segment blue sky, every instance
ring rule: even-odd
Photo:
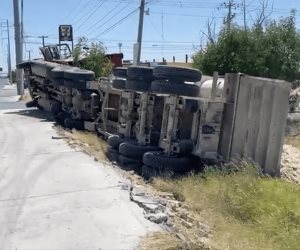
[[[38,36],[47,35],[46,43],[57,43],[58,29],[59,24],[69,24],[73,25],[75,39],[84,35],[91,41],[102,41],[107,49],[108,53],[119,52],[118,44],[122,43],[121,49],[127,59],[132,60],[133,45],[137,37],[139,0],[24,0],[24,33],[26,45],[24,47],[24,59],[28,59],[30,50],[32,58],[40,57],[38,48],[43,40]],[[204,40],[202,31],[206,32],[206,23],[208,19],[214,18],[218,30],[227,11],[222,4],[223,1],[214,0],[210,1],[204,0],[146,0],[147,4],[146,9],[149,9],[149,15],[145,15],[143,37],[142,60],[154,60],[161,61],[163,57],[170,61],[174,55],[177,61],[183,61],[186,53],[190,58]],[[287,16],[292,8],[300,10],[300,0],[269,0],[269,7],[266,11],[270,11],[273,2],[273,10],[271,18],[277,19],[283,16]],[[0,0],[0,18],[2,23],[5,19],[9,19],[12,56],[12,62],[15,62],[14,48],[13,11],[13,0]],[[260,0],[246,0],[247,10],[247,22],[251,23],[257,14],[260,4]],[[7,47],[6,32],[1,31],[0,67],[7,68]],[[236,15],[235,22],[242,22],[242,0],[236,0],[237,4],[233,11]],[[300,30],[300,13],[296,12],[297,26]]]

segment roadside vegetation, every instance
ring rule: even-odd
[[[95,78],[97,79],[100,77],[107,77],[111,73],[113,65],[110,60],[106,57],[105,52],[106,54],[106,49],[103,44],[102,42],[89,43],[87,39],[83,37],[79,38],[78,42],[75,47],[73,51],[74,63],[74,65],[84,69],[93,71],[95,74]]]
[[[260,175],[253,166],[246,164],[239,171],[217,170],[209,168],[202,174],[189,176],[174,180],[168,179],[154,179],[153,186],[157,189],[166,192],[172,193],[175,197],[189,206],[191,214],[200,220],[205,221],[213,230],[211,242],[213,248],[220,249],[299,249],[300,241],[300,186],[277,179],[273,179]],[[158,249],[175,249],[173,246],[170,248],[167,244]],[[185,248],[179,242],[177,245],[178,249]]]
[[[240,25],[233,23],[229,26],[222,27],[216,38],[209,37],[207,45],[194,55],[194,67],[199,69],[205,74],[212,75],[213,71],[218,71],[220,75],[231,72],[242,72],[254,76],[263,77],[293,81],[299,78],[300,46],[300,34],[296,28],[296,22],[295,11],[291,11],[290,16],[277,20],[257,20],[252,26]]]

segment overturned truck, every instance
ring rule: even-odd
[[[203,79],[200,71],[188,68],[164,66],[148,67],[141,66],[121,67],[114,68],[112,76],[95,80],[93,72],[73,66],[71,57],[60,54],[61,49],[56,46],[47,46],[42,48],[44,58],[21,63],[17,66],[23,69],[32,100],[27,104],[30,108],[34,106],[52,113],[54,117],[68,128],[84,129],[96,132],[106,138],[108,143],[107,154],[112,161],[118,161],[124,169],[140,171],[146,178],[157,175],[167,175],[189,171],[192,167],[202,162],[213,164],[246,158],[260,165],[266,174],[277,177],[280,173],[280,162],[290,89],[290,84],[283,81],[252,77],[239,73],[227,74],[222,78],[216,74],[210,79]]]

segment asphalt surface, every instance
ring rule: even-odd
[[[96,162],[90,157],[79,150],[71,149],[63,139],[53,139],[57,134],[52,122],[46,120],[44,114],[37,110],[16,110],[11,108],[22,104],[15,102],[16,97],[11,95],[16,90],[1,90],[0,104],[1,108],[0,113],[0,250],[23,250],[71,250],[128,249],[136,249],[142,236],[153,230],[159,230],[158,226],[151,223],[144,218],[142,209],[130,201],[128,191],[124,189],[127,183],[112,166]]]
[[[10,86],[6,85],[4,86],[3,82],[0,81],[0,110],[15,109],[20,109],[25,108],[25,107],[24,103],[18,102],[19,98],[19,96],[17,96],[17,91],[15,87],[16,86]]]

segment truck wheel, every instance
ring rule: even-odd
[[[182,84],[174,83],[164,80],[155,80],[157,81],[153,81],[151,85],[151,90],[154,92],[164,94],[176,95],[192,97],[198,97],[200,89],[199,88],[197,85],[189,84]]]
[[[118,150],[120,144],[124,142],[125,140],[124,138],[120,138],[120,136],[118,135],[113,135],[109,136],[107,141],[108,145],[112,147],[114,149]]]
[[[109,160],[113,162],[118,162],[119,157],[119,153],[118,150],[115,149],[110,146],[107,147],[106,156],[108,159]]]
[[[64,86],[64,81],[66,81],[62,78],[54,78],[53,80],[52,78],[52,82],[54,85],[63,86]]]
[[[116,79],[117,80],[113,80],[112,85],[112,87],[116,89],[125,90],[126,88],[126,80]]]
[[[146,165],[143,165],[142,168],[142,173],[141,173],[144,178],[148,180],[158,176],[159,175],[158,171],[154,168]]]
[[[60,103],[56,101],[54,102],[52,102],[50,106],[50,110],[53,116],[57,116],[62,110],[62,108],[61,103]]]
[[[31,66],[31,61],[24,61],[26,62],[22,62],[16,65],[16,68],[19,69],[30,68]]]
[[[119,162],[121,166],[121,168],[128,171],[133,171],[131,170],[137,171],[141,169],[142,163],[140,160],[138,160],[124,156],[125,155],[120,155],[119,158]]]
[[[182,81],[195,82],[200,81],[202,77],[202,73],[198,70],[189,68],[182,67],[166,66],[156,66],[153,70],[153,74],[155,78],[162,79],[177,79]]]
[[[113,75],[118,78],[127,78],[127,68],[125,67],[117,67],[113,69]]]
[[[25,104],[27,108],[37,107],[37,102],[35,98],[34,100],[30,101]]]
[[[173,173],[170,171],[166,171],[154,168],[150,166],[144,165],[142,167],[142,173],[141,173],[144,178],[148,180],[153,179],[155,177],[163,177],[168,178],[172,177]]]
[[[77,80],[75,81],[76,80],[71,80],[65,79],[64,82],[64,86],[68,88],[78,89],[83,90],[87,89],[87,86],[86,81],[82,80],[82,81]]]
[[[166,171],[178,172],[180,173],[185,172],[191,169],[191,161],[189,157],[181,157],[177,155],[170,155],[172,156],[167,155],[163,152],[148,152],[144,154],[143,158],[143,162],[146,166],[147,165],[156,169],[160,169]]]
[[[83,130],[84,128],[84,122],[80,120],[75,120],[71,118],[66,118],[64,121],[64,126],[69,129],[73,129],[74,128],[78,130]]]
[[[150,90],[151,86],[151,81],[147,80],[138,80],[128,79],[126,82],[126,89],[128,90],[141,92],[145,92]]]
[[[155,146],[141,145],[140,146],[137,142],[129,141],[120,144],[119,149],[120,154],[121,154],[128,157],[138,159],[143,159],[143,155],[147,152],[152,151],[160,151],[161,149]]]
[[[64,71],[64,78],[65,78],[76,81],[91,81],[93,80],[95,75],[94,72],[87,70],[76,68],[71,68]]]
[[[51,70],[51,77],[52,79],[56,79],[57,78],[62,79],[64,78],[64,74],[65,70],[69,70],[73,69],[69,66],[58,66],[60,67],[56,67]]]
[[[58,113],[55,117],[56,121],[62,124],[64,124],[65,119],[69,116],[68,115],[66,112],[62,112]]]
[[[127,74],[128,78],[135,80],[153,80],[153,68],[142,66],[132,66],[127,69]]]

